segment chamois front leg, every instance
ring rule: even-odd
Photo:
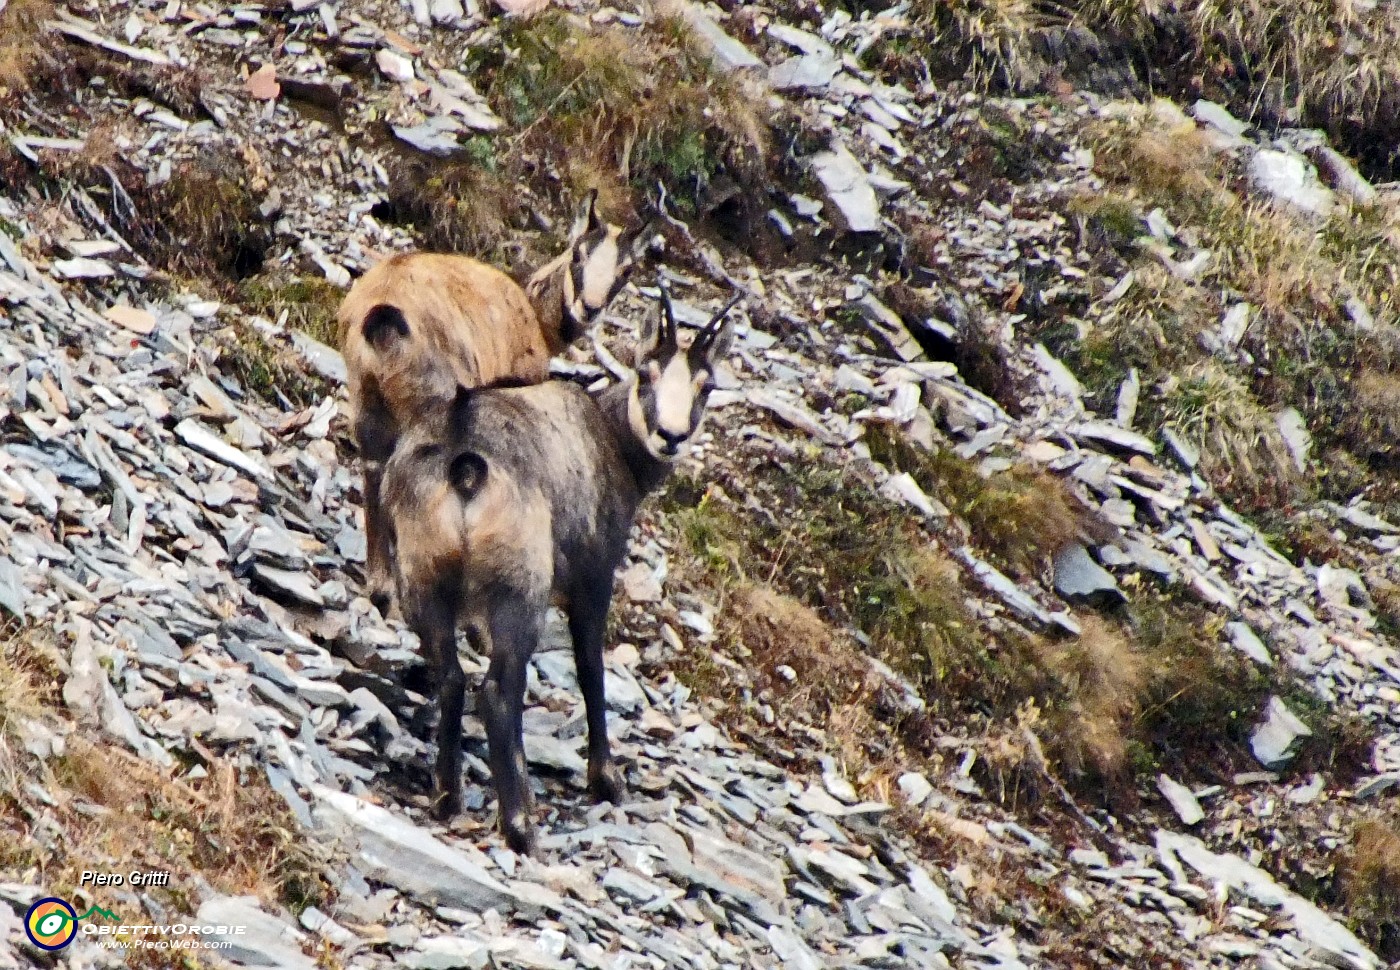
[[[456,612],[449,596],[439,591],[422,598],[410,596],[404,605],[410,627],[419,637],[423,650],[438,683],[439,718],[435,772],[435,786],[432,814],[440,820],[447,820],[460,813],[462,806],[462,735],[461,720],[464,706],[465,676],[456,651]]]
[[[489,668],[482,689],[482,707],[488,735],[488,756],[498,799],[499,824],[508,846],[522,855],[535,855],[537,838],[533,820],[533,802],[524,757],[522,720],[527,664],[538,643],[547,603],[535,603],[524,597],[506,597],[493,604],[489,624],[491,640]]]
[[[611,598],[611,572],[606,583],[596,583],[570,600],[569,624],[573,645],[577,675],[585,703],[588,731],[588,759],[587,784],[589,793],[597,800],[620,804],[625,796],[625,785],[611,758],[606,718],[607,711],[603,654],[607,615]]]

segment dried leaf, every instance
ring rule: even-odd
[[[271,64],[266,64],[251,75],[244,84],[246,88],[253,98],[261,100],[274,100],[280,95],[281,87],[277,80],[275,67]]]

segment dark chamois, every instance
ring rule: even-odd
[[[434,813],[443,818],[458,813],[461,803],[461,723],[465,681],[456,650],[456,630],[464,624],[475,648],[490,659],[480,707],[488,731],[489,757],[504,835],[511,848],[529,854],[536,844],[522,742],[522,712],[527,665],[537,646],[551,600],[566,611],[588,724],[588,789],[595,798],[617,802],[624,789],[611,760],[607,733],[603,654],[605,626],[614,582],[639,502],[666,479],[674,460],[701,425],[715,368],[732,345],[731,301],[682,352],[670,303],[663,286],[659,319],[645,323],[636,352],[636,376],[592,398],[574,383],[553,381],[527,387],[459,389],[452,409],[439,421],[406,430],[386,467],[382,485],[386,518],[397,553],[396,576],[400,606],[436,672],[440,708]]]

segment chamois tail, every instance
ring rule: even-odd
[[[450,483],[464,501],[470,501],[479,493],[487,478],[488,468],[486,460],[480,455],[474,452],[462,452],[452,459],[449,470]]]
[[[409,328],[407,320],[400,308],[387,304],[377,304],[366,313],[361,325],[365,340],[378,351],[383,352],[391,343],[409,336]]]

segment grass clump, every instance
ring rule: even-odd
[[[1203,473],[1220,491],[1238,498],[1249,509],[1284,507],[1303,494],[1303,472],[1299,472],[1280,431],[1276,417],[1266,411],[1241,380],[1225,370],[1217,361],[1208,361],[1188,367],[1182,375],[1169,375],[1159,387],[1154,406],[1163,427],[1173,428],[1199,448]]]
[[[498,172],[496,164],[483,160],[489,157],[478,147],[467,161],[401,160],[392,167],[386,201],[371,211],[376,218],[414,226],[422,234],[425,247],[430,250],[462,253],[478,258],[507,262],[505,247],[512,228],[523,224],[525,216],[518,191]]]
[[[984,476],[973,462],[963,459],[946,447],[928,451],[912,443],[895,428],[875,425],[868,430],[865,438],[873,458],[896,472],[908,472],[926,493],[938,498],[967,523],[973,543],[987,552],[996,563],[1022,576],[1037,575],[1063,546],[1076,539],[1088,524],[1087,511],[1061,479],[1043,472],[1017,468]]]
[[[1089,244],[1100,243],[1108,272],[1121,279],[1130,268],[1134,279],[1117,301],[1093,304],[1078,324],[1036,334],[1079,374],[1105,408],[1129,368],[1137,368],[1145,389],[1140,417],[1149,427],[1173,426],[1201,449],[1207,478],[1232,502],[1251,512],[1284,506],[1317,494],[1344,501],[1360,486],[1397,494],[1389,429],[1396,428],[1400,359],[1392,332],[1400,257],[1395,230],[1379,212],[1338,206],[1327,219],[1312,220],[1250,198],[1237,158],[1216,151],[1207,135],[1177,112],[1155,104],[1102,123],[1090,134],[1098,171],[1107,185],[1097,196],[1067,202]],[[1274,415],[1290,405],[1302,412],[1322,460],[1298,474],[1284,445]],[[1138,214],[1158,207],[1178,230],[1172,247],[1153,239],[1136,243]],[[1247,325],[1237,344],[1222,347],[1216,337],[1227,312],[1247,303]],[[1211,254],[1195,277],[1180,273],[1180,266],[1198,246]],[[1364,329],[1353,322],[1347,303],[1365,305],[1376,324]]]
[[[248,324],[241,323],[220,332],[217,338],[218,353],[214,364],[242,388],[269,404],[283,409],[294,410],[314,405],[334,392],[326,380],[305,367],[296,351],[284,342],[266,336]]]
[[[1400,960],[1400,817],[1392,811],[1390,815],[1364,820],[1355,827],[1347,857],[1340,870],[1341,897],[1354,928],[1370,943],[1384,960]]]
[[[44,23],[54,15],[54,5],[51,0],[11,0],[0,13],[0,98],[26,91],[32,82],[33,69],[44,54]]]
[[[855,474],[795,459],[756,467],[743,507],[775,510],[773,517],[753,515],[717,487],[702,492],[678,480],[664,498],[693,582],[718,589],[725,599],[758,585],[790,600],[834,631],[816,643],[837,642],[883,661],[915,684],[933,717],[945,717],[995,733],[1023,723],[1033,731],[1049,770],[1080,797],[1121,807],[1135,802],[1137,782],[1164,767],[1183,777],[1221,778],[1249,763],[1248,731],[1271,690],[1281,689],[1220,642],[1225,618],[1186,601],[1178,589],[1144,593],[1118,616],[1080,616],[1085,631],[1073,639],[1038,635],[975,610],[962,586],[962,570],[896,505],[870,490]],[[759,621],[746,618],[721,631],[722,645],[770,654],[779,646],[743,625]],[[789,658],[782,660],[801,674],[784,691],[807,690],[818,705],[834,703],[820,673],[809,676]],[[879,704],[875,695],[856,695],[856,680],[843,685],[840,704]],[[988,485],[967,479],[965,503],[975,506]],[[1026,511],[1026,533],[1059,512]],[[1069,516],[1044,531],[1071,527]],[[748,654],[738,655],[739,667],[751,666]]]
[[[285,324],[303,332],[329,346],[336,346],[338,335],[334,316],[344,295],[343,291],[321,277],[295,276],[279,276],[272,274],[245,279],[238,284],[237,291],[241,301],[248,310],[277,322],[286,314]]]
[[[560,11],[504,26],[500,46],[493,46],[475,68],[493,108],[519,129],[515,142],[552,163],[571,184],[606,177],[612,192],[650,190],[659,179],[679,205],[694,211],[712,180],[722,172],[743,185],[761,185],[766,171],[767,129],[750,96],[734,81],[713,71],[707,58],[692,47],[685,26],[664,18],[658,26],[631,28],[616,24],[592,25]]]
[[[258,272],[270,243],[251,183],[254,176],[243,160],[229,151],[210,151],[177,166],[168,182],[154,190],[146,229],[167,270],[191,275],[210,272],[229,280],[238,280]]]
[[[1329,0],[1248,0],[1244,3],[1198,0],[1161,4],[1119,0],[1071,0],[1058,4],[1039,4],[1026,0],[911,0],[901,24],[886,30],[865,55],[867,65],[915,83],[933,79],[969,82],[979,87],[1027,93],[1055,85],[1061,74],[1110,96],[1122,96],[1124,87],[1156,90],[1187,102],[1203,96],[1229,105],[1236,114],[1259,123],[1321,128],[1375,171],[1394,172],[1400,120],[1400,25],[1385,4],[1334,3]],[[894,6],[887,2],[842,4],[857,15]]]
[[[776,467],[761,470],[758,486],[767,495],[764,508],[804,508],[801,522],[770,520],[747,524],[729,502],[708,491],[692,508],[680,507],[669,517],[710,581],[728,585],[751,581],[768,584],[817,613],[826,622],[852,627],[869,637],[875,655],[937,696],[976,679],[990,658],[982,652],[974,620],[964,603],[955,568],[939,555],[899,506],[879,496],[852,475],[804,462],[792,462],[784,472]]]

